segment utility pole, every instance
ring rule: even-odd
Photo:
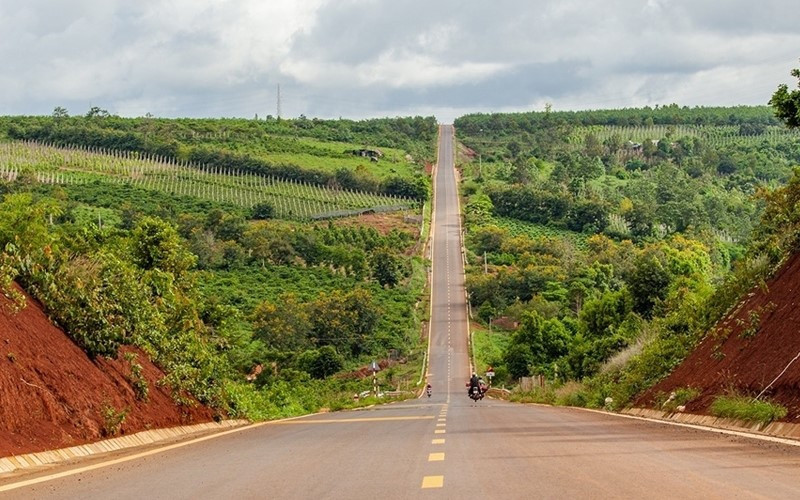
[[[277,103],[276,116],[278,120],[281,118],[281,98],[280,85],[278,82],[277,87]]]

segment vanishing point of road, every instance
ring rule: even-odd
[[[435,179],[435,203],[432,249],[432,313],[428,379],[434,396],[354,411],[325,414],[252,426],[167,450],[132,451],[130,455],[50,468],[14,479],[20,487],[10,488],[9,480],[0,479],[0,498],[143,499],[260,498],[264,499],[445,498],[800,498],[800,447],[792,447],[576,409],[512,404],[488,399],[472,405],[464,386],[470,372],[467,338],[467,320],[459,206],[453,154],[454,143],[453,126],[442,125]]]

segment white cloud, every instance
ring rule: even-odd
[[[162,116],[248,116],[275,112],[275,84],[282,83],[284,115],[365,117],[378,115],[434,113],[445,121],[465,112],[540,108],[544,102],[553,102],[557,109],[639,105],[676,102],[683,104],[762,104],[780,82],[790,81],[788,71],[798,63],[800,13],[791,0],[727,0],[723,8],[712,0],[609,0],[603,3],[586,0],[495,0],[488,2],[453,0],[344,0],[145,0],[130,2],[123,0],[0,0],[0,29],[5,43],[0,44],[0,113],[49,113],[56,105],[65,105],[74,113],[82,113],[92,104],[126,116],[149,112]]]

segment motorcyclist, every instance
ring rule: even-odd
[[[478,373],[473,372],[469,382],[469,386],[468,395],[472,395],[474,387],[475,388],[479,388],[480,386],[479,378],[477,374]]]
[[[426,387],[426,392],[428,397],[430,398],[432,393],[432,387],[430,383],[428,383]]]

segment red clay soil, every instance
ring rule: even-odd
[[[410,233],[417,237],[419,236],[419,222],[411,220],[406,220],[402,212],[395,212],[393,213],[378,213],[364,214],[356,216],[337,219],[332,222],[337,226],[350,227],[358,227],[363,226],[375,228],[382,235],[388,234],[394,229]]]
[[[103,415],[105,409],[128,410],[118,435],[130,434],[144,430],[211,421],[213,414],[209,408],[198,405],[192,407],[176,405],[166,390],[155,385],[165,374],[151,362],[145,354],[130,347],[123,348],[118,358],[92,360],[60,329],[51,323],[39,303],[28,296],[26,307],[15,315],[10,312],[8,300],[0,293],[0,457],[72,446],[103,439],[107,422]],[[124,352],[135,352],[149,386],[148,402],[138,401],[129,380],[131,364],[123,358]]]
[[[686,412],[706,414],[715,396],[733,392],[756,396],[778,377],[764,396],[786,407],[788,412],[785,422],[800,422],[800,358],[794,359],[800,352],[800,253],[790,258],[768,283],[766,290],[755,288],[736,307],[668,377],[647,391],[635,403],[638,407],[653,407],[659,393],[668,394],[677,388],[692,387],[701,391],[700,396],[686,405]]]

